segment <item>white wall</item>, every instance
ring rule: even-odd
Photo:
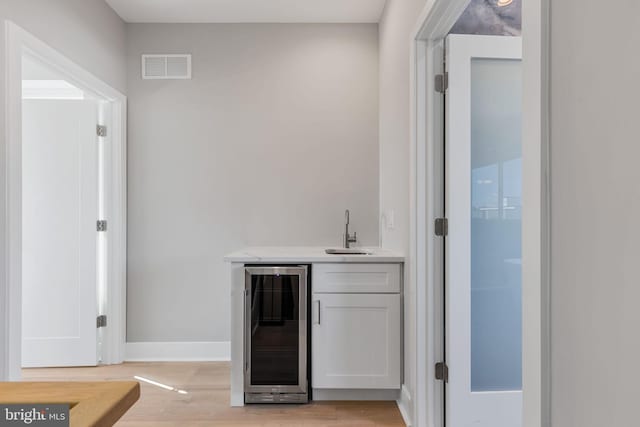
[[[125,25],[103,0],[0,0],[0,69],[0,81],[5,82],[5,41],[4,20],[10,20],[33,34],[64,54],[114,87],[124,92],[126,87],[125,54]],[[0,242],[6,242],[6,194],[5,155],[6,151],[5,130],[5,89],[3,83],[0,87],[0,134],[0,210]],[[4,334],[7,311],[5,305],[7,293],[5,254],[5,244],[0,246],[0,326],[0,358],[4,353],[8,338]],[[0,360],[0,378],[6,378],[8,366],[6,360]]]
[[[129,148],[128,342],[196,341],[217,342],[229,341],[229,275],[222,258],[226,253],[251,245],[340,245],[346,207],[351,210],[351,230],[357,232],[362,245],[378,245],[378,25],[244,25],[234,24],[192,25],[136,24],[128,26]],[[193,53],[193,81],[143,81],[140,77],[140,55],[144,53]]]
[[[638,106],[640,95],[640,57],[636,51],[640,41],[640,2],[629,0],[618,2],[614,8],[595,1],[564,0],[551,2],[551,184],[552,202],[551,213],[552,235],[551,239],[552,425],[589,427],[638,425],[637,387],[640,382],[640,342],[638,338],[640,287],[640,196],[638,160],[640,156]]]
[[[410,203],[410,56],[411,39],[419,16],[425,5],[426,0],[388,0],[379,28],[380,36],[380,210],[382,215],[389,217],[394,213],[394,229],[388,228],[388,220],[381,219],[381,242],[383,247],[402,251],[409,255]],[[405,383],[406,390],[410,395],[414,395],[416,371],[416,326],[415,322],[416,312],[416,282],[409,280],[411,276],[409,272],[412,267],[412,260],[408,260],[405,270]],[[412,418],[415,405],[411,396],[404,395],[403,399]]]

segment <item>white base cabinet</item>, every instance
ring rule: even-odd
[[[377,274],[395,275],[390,282],[399,284],[401,270],[397,264],[382,264],[377,266],[352,264],[348,265],[342,264],[335,267],[335,274],[331,274],[333,265],[324,265],[318,272],[314,271],[312,309],[312,389],[401,389],[401,352],[402,335],[400,287],[386,288],[393,292],[373,293],[381,289],[380,284],[373,280],[370,288],[362,279],[371,274],[372,266]],[[359,293],[353,293],[356,284]],[[339,279],[331,284],[332,277]],[[351,277],[354,281],[353,285],[349,283]],[[328,294],[321,290],[332,290]],[[338,293],[343,288],[346,292]]]

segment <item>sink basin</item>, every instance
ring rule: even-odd
[[[328,254],[337,255],[370,255],[373,253],[370,251],[368,251],[364,249],[358,248],[333,248],[331,249],[327,249],[324,251]]]

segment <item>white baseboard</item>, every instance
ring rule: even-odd
[[[402,416],[405,423],[407,427],[411,427],[413,424],[413,403],[411,395],[405,384],[403,385],[401,390],[400,397],[397,401],[397,404]]]
[[[393,401],[397,401],[400,391],[392,389],[313,389],[313,393],[312,397],[314,401]]]
[[[161,362],[200,361],[230,361],[230,342],[127,342],[125,348],[125,362]]]

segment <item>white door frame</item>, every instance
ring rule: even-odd
[[[0,289],[0,294],[6,296],[4,310],[6,318],[2,358],[4,362],[5,377],[0,379],[19,380],[21,376],[21,358],[22,336],[21,318],[22,306],[21,257],[22,187],[21,183],[22,109],[22,54],[27,52],[60,73],[71,83],[100,97],[110,105],[110,116],[105,123],[108,127],[107,145],[112,148],[103,154],[107,162],[105,169],[105,212],[109,227],[106,248],[107,265],[104,280],[107,286],[99,290],[103,295],[106,308],[109,324],[102,332],[102,364],[122,363],[124,357],[126,317],[126,97],[54,49],[10,21],[4,21],[5,37],[6,139],[6,153],[4,167],[7,179],[7,213],[5,265],[7,266],[6,289]]]
[[[428,0],[419,19],[411,41],[411,69],[412,207],[411,236],[416,236],[411,246],[411,258],[416,260],[417,318],[417,377],[414,404],[413,425],[420,427],[438,427],[442,425],[442,407],[443,397],[441,383],[435,380],[435,365],[442,357],[443,328],[441,307],[443,303],[440,278],[442,273],[437,261],[442,255],[441,244],[435,234],[434,221],[442,212],[443,189],[440,177],[442,157],[441,140],[443,123],[437,120],[442,109],[437,103],[434,79],[443,67],[434,60],[444,38],[465,9],[470,0]],[[548,125],[549,119],[548,44],[549,0],[523,1],[523,131],[523,205],[540,208],[523,210],[523,268],[523,427],[545,427],[549,425],[550,407],[550,365],[549,280],[548,269],[550,256],[549,235],[550,201],[549,192]]]

